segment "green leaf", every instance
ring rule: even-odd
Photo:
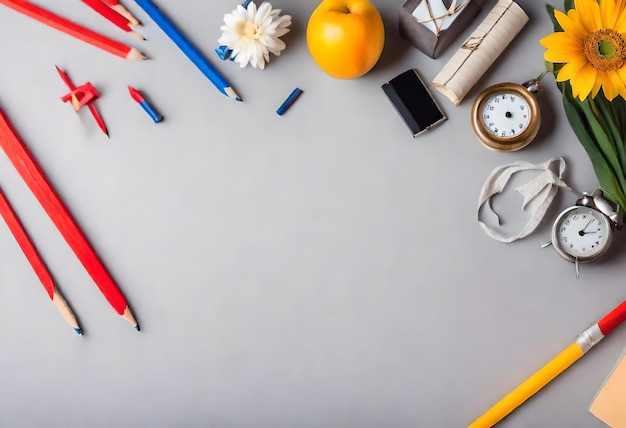
[[[617,148],[615,143],[609,134],[607,134],[606,127],[600,122],[601,118],[596,114],[588,97],[586,100],[580,103],[581,109],[584,114],[592,133],[595,144],[600,151],[607,162],[613,170],[616,177],[622,186],[623,185],[626,189],[626,179],[624,176],[624,172],[619,162]]]
[[[548,61],[544,61],[544,65],[546,70],[551,73],[554,73],[555,65],[554,63]]]
[[[564,82],[563,89],[563,104],[566,115],[574,133],[590,158],[593,168],[600,185],[606,192],[608,197],[621,207],[621,213],[626,212],[626,186],[624,182],[624,175],[621,169],[615,170],[604,156],[597,142],[593,127],[588,121],[589,117],[590,107],[586,113],[582,102],[573,98],[571,94],[571,88],[568,82]]]
[[[564,10],[566,14],[568,10],[573,9],[574,9],[574,0],[564,0]]]
[[[620,104],[621,97],[616,98],[611,102],[606,99],[600,92],[593,101],[597,107],[598,113],[598,119],[603,129],[608,130],[611,136],[617,155],[617,162],[622,171],[626,171],[626,150],[622,136],[622,132],[620,126],[620,120],[617,115]]]
[[[554,15],[555,8],[549,4],[546,4],[546,9],[551,20],[553,24],[555,33],[556,32],[562,32],[563,30],[562,28],[556,19],[555,14]]]

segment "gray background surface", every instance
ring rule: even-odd
[[[621,235],[604,260],[583,267],[578,281],[572,265],[541,245],[548,240],[553,218],[576,199],[572,192],[560,192],[542,224],[532,236],[509,245],[488,238],[477,223],[477,200],[484,180],[494,167],[520,159],[536,163],[561,155],[569,162],[565,180],[577,190],[592,190],[597,184],[590,162],[565,119],[553,78],[547,75],[540,100],[544,121],[538,139],[518,153],[502,154],[486,150],[473,135],[468,118],[472,100],[488,85],[504,81],[523,82],[543,70],[543,49],[537,41],[553,30],[542,1],[520,0],[531,21],[458,107],[436,91],[435,96],[450,119],[432,132],[413,139],[379,86],[413,66],[430,82],[474,27],[467,29],[438,61],[427,57],[398,36],[397,17],[402,0],[374,1],[386,23],[386,46],[377,67],[360,79],[340,82],[324,74],[311,59],[305,43],[305,26],[318,1],[272,1],[294,19],[284,52],[261,71],[218,60],[214,52],[223,16],[237,4],[226,0],[157,2],[230,81],[245,101],[237,104],[219,93],[131,0],[123,3],[144,22],[145,43],[134,40],[77,1],[40,0],[38,4],[140,49],[152,59],[141,62],[126,61],[0,7],[0,103],[127,297],[142,328],[139,334],[113,312],[6,158],[0,153],[0,182],[80,321],[86,335],[78,338],[57,313],[3,221],[0,225],[0,427],[303,427],[464,427],[565,347],[578,334],[622,301],[625,246]],[[500,424],[504,427],[603,427],[586,409],[626,343],[626,328],[621,328]],[[110,140],[101,134],[86,110],[77,114],[59,98],[67,92],[53,66],[63,67],[77,84],[90,81],[102,92],[97,105],[110,129]],[[512,189],[495,203],[512,231],[524,223],[520,197]],[[158,126],[129,98],[127,84],[142,90],[167,119]],[[305,91],[284,117],[274,112],[296,85]],[[474,22],[477,26],[494,0]]]

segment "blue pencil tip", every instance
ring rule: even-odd
[[[77,334],[78,335],[82,335],[82,330],[79,328],[74,328],[74,330]]]

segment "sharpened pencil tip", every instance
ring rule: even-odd
[[[140,327],[137,323],[135,326],[135,328],[137,331],[141,331]]]
[[[82,330],[79,328],[74,328],[74,332],[75,331],[77,335],[82,335]]]
[[[237,101],[241,103],[242,99],[230,86],[225,88],[224,87],[224,92],[228,97]]]

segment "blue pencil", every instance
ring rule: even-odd
[[[223,93],[227,96],[238,101],[242,100],[231,87],[229,83],[185,37],[180,32],[173,24],[159,9],[151,0],[134,0],[144,11],[178,47],[215,86]]]

